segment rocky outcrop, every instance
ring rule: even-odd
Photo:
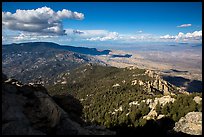
[[[155,98],[154,100],[152,99],[143,100],[141,101],[146,102],[147,106],[148,104],[151,109],[155,109],[156,106],[159,101],[160,104],[162,108],[166,103],[168,103],[172,102],[172,103],[176,100],[169,95],[166,96],[163,96],[159,98]]]
[[[165,117],[166,116],[161,114],[159,115],[158,115],[157,119],[161,119]]]
[[[163,94],[164,95],[174,95],[174,93],[180,90],[179,88],[162,79],[160,76],[153,71],[149,70],[146,70],[144,74],[145,75],[146,75],[153,79],[149,81],[148,81],[137,80],[137,79],[132,80],[131,85],[133,85],[133,86],[137,84],[144,87],[148,93],[152,93],[154,94],[155,92],[159,92]]]
[[[162,78],[161,77],[160,75],[155,72],[151,70],[148,70],[148,68],[145,72],[145,74],[154,79],[154,81],[150,81],[147,85],[147,89],[149,89],[149,92],[154,92],[155,90],[159,91],[165,95],[175,95],[175,93],[178,93],[190,95],[188,94],[190,93],[181,88],[177,87],[166,81]]]
[[[179,118],[181,119],[177,122],[175,124],[174,130],[177,132],[181,132],[192,135],[202,135],[202,112],[189,112],[189,113],[184,116],[186,117]]]
[[[147,115],[143,116],[143,119],[148,119],[146,120],[155,119],[160,119],[166,116],[164,115],[158,115],[156,111],[156,105],[159,103],[162,108],[165,104],[172,102],[170,103],[174,103],[175,100],[177,100],[169,95],[165,96],[163,96],[159,98],[151,99],[142,100],[140,103],[137,101],[133,101],[129,103],[130,108],[131,106],[135,105],[139,106],[141,102],[142,103],[143,102],[147,104],[151,110],[150,111]]]
[[[179,92],[186,93],[186,92],[181,90],[181,89],[177,87],[162,79],[158,74],[151,70],[147,70],[146,69],[145,74],[154,79],[155,80],[151,81],[147,84],[147,89],[149,89],[149,92],[154,92],[156,90],[164,94],[165,95],[174,95],[175,92]]]
[[[198,104],[200,104],[202,100],[202,98],[198,96],[196,96],[196,98],[195,96],[193,100]]]
[[[117,83],[112,86],[113,87],[117,87],[121,86]]]
[[[24,113],[24,107],[27,103],[28,102],[28,98],[22,94],[19,94],[19,91],[16,85],[9,83],[3,82],[2,85],[2,134],[5,135],[42,135],[46,134],[40,131],[41,130],[36,130],[36,129],[32,127],[30,121]]]
[[[148,120],[152,119],[156,119],[158,114],[157,113],[153,108],[148,114],[149,115],[144,116],[143,119],[147,119]]]
[[[70,118],[69,114],[60,107],[58,105],[47,92],[45,88],[39,84],[25,85],[22,84],[16,80],[11,79],[7,79],[6,75],[2,75],[3,80],[2,81],[2,134],[5,135],[96,135],[115,134],[115,133],[106,129],[102,127],[90,126],[83,126],[78,123]]]
[[[161,119],[161,118],[166,116],[162,115],[159,115],[159,117],[156,111],[156,106],[158,102],[161,106],[162,107],[167,103],[173,102],[172,103],[176,100],[169,95],[165,96],[162,96],[161,98],[155,98],[154,100],[152,99],[143,100],[141,101],[146,102],[147,106],[148,104],[150,108],[151,109],[149,113],[145,116],[144,115],[143,119],[148,119],[146,120],[153,119]]]

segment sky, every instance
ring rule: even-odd
[[[202,2],[2,2],[2,44],[27,42],[32,41],[45,41],[54,42],[60,44],[77,46],[109,45],[116,45],[142,43],[162,42],[163,43],[179,43],[183,42],[188,43],[202,43]]]

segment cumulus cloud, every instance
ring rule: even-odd
[[[172,39],[176,41],[201,41],[202,39],[202,30],[198,31],[195,31],[191,33],[187,33],[185,34],[181,32],[180,31],[177,35],[173,36],[168,35],[160,36],[160,39]]]
[[[109,32],[106,36],[98,37],[87,38],[87,40],[92,41],[102,41],[113,40],[117,40],[118,39],[118,35],[120,35],[116,32]]]
[[[170,36],[168,33],[167,35],[161,36],[160,35],[160,39],[175,39],[177,37],[173,36]]]
[[[119,34],[116,32],[112,32],[105,30],[80,30],[66,29],[65,33],[70,37],[75,37],[75,39],[80,38],[84,40],[93,41],[100,41],[115,40],[118,38]]]
[[[185,27],[189,27],[193,25],[191,24],[183,24],[176,27],[182,28]]]
[[[7,12],[2,12],[2,23],[3,27],[13,30],[23,31],[28,32],[41,33],[46,34],[63,35],[65,34],[65,30],[63,29],[62,20],[63,19],[73,19],[80,20],[84,19],[84,14],[70,11],[71,10],[64,9],[61,11],[54,12],[51,8],[47,7],[43,7],[41,8],[29,10],[22,10],[18,9],[15,13]]]
[[[151,34],[141,34],[143,33],[135,34],[123,34],[116,32],[114,32],[106,30],[82,30],[66,29],[66,32],[65,32],[68,36],[74,40],[94,41],[112,41],[110,40],[117,42],[127,42],[129,43],[139,41],[149,41],[157,39],[155,38],[157,37]]]
[[[24,41],[22,42],[31,41],[40,41],[43,40],[41,41],[46,40],[57,38],[60,36],[56,35],[40,35],[36,33],[21,33],[18,35],[16,35],[12,37],[13,41],[16,42],[20,42]]]
[[[68,36],[73,38],[74,39],[79,39],[89,41],[112,41],[110,40],[117,42],[121,41],[124,42],[130,42],[141,41],[150,40],[154,40],[155,36],[153,38],[153,35],[149,34],[141,34],[143,33],[135,34],[123,34],[116,32],[114,32],[106,30],[80,30],[66,29],[66,32],[65,32]]]

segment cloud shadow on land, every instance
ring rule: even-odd
[[[163,76],[163,79],[176,86],[180,87],[181,86],[186,86],[184,85],[186,82],[190,82],[190,80],[182,77],[174,76]]]
[[[191,82],[190,82],[187,88],[187,91],[192,92],[196,92],[194,91],[198,92],[202,92],[202,81],[194,80]]]
[[[192,81],[188,79],[182,77],[176,76],[163,76],[163,79],[174,85],[178,87],[186,87],[186,89],[187,91],[192,93],[193,92],[202,92],[202,81],[194,80]],[[187,83],[187,85],[184,84]]]

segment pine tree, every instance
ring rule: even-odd
[[[161,106],[159,101],[158,100],[156,107],[155,108],[158,115],[161,114]]]
[[[170,112],[169,111],[168,103],[164,105],[162,109],[162,114],[166,115]]]

